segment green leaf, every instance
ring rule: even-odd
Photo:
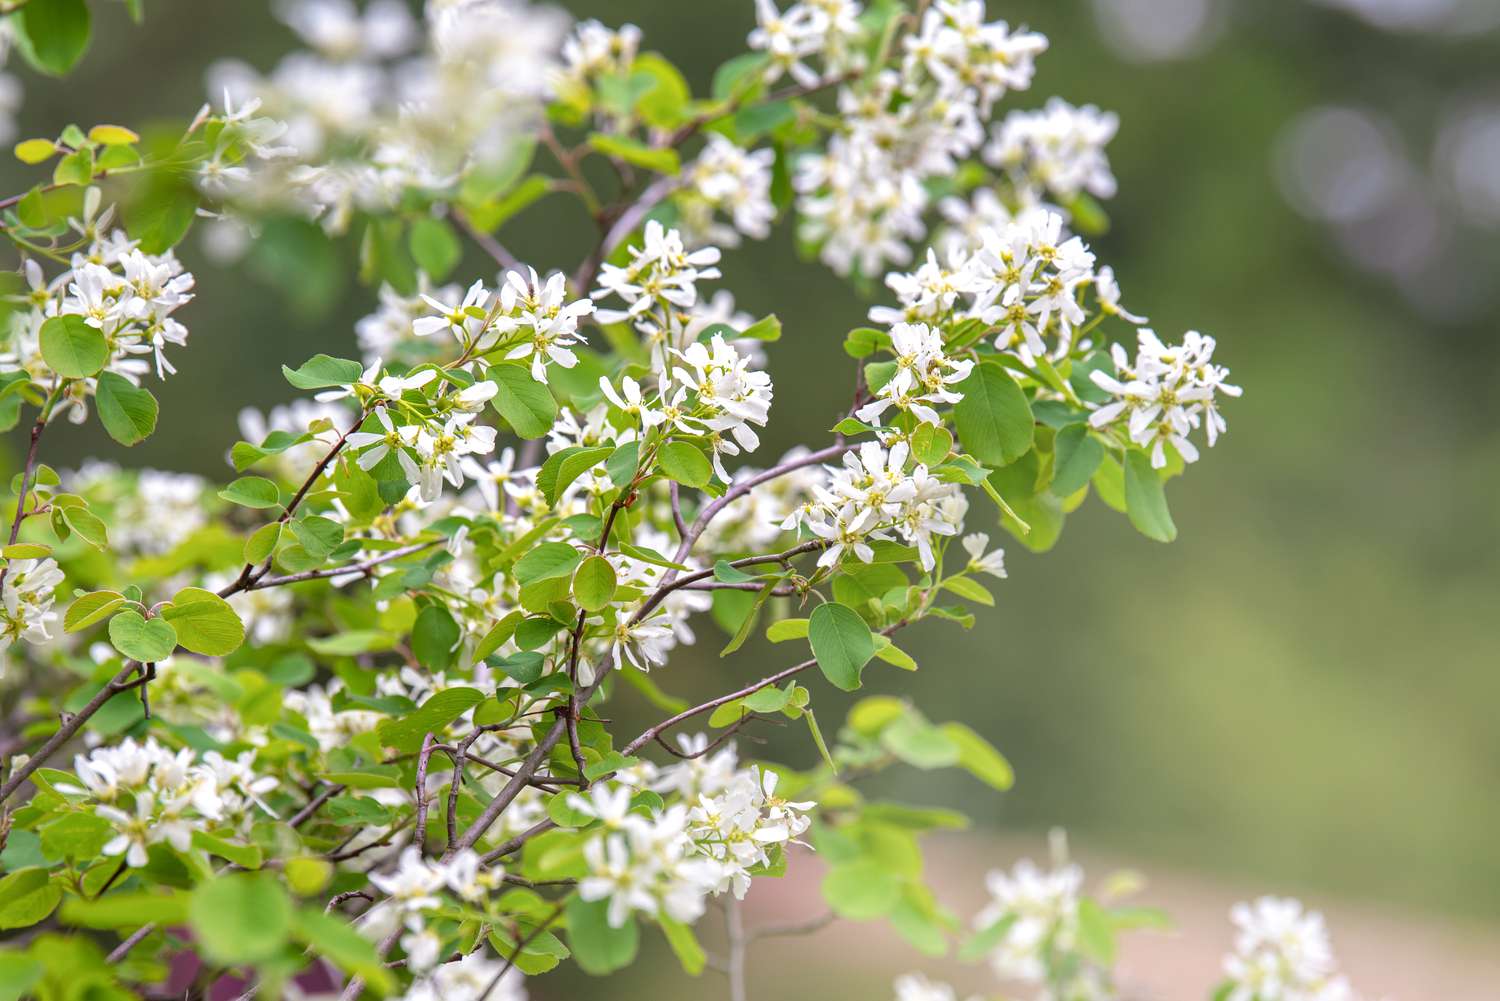
[[[41,559],[50,556],[53,551],[51,546],[38,543],[14,543],[0,548],[0,555],[7,559]]]
[[[161,254],[179,243],[191,227],[200,203],[199,195],[185,171],[180,173],[167,169],[151,171],[138,199],[132,205],[127,216],[130,235],[140,240],[140,250],[150,254]]]
[[[632,66],[632,77],[645,76],[651,78],[651,85],[636,102],[636,111],[646,123],[657,128],[672,128],[684,121],[687,116],[687,107],[691,99],[691,89],[680,71],[666,59],[655,53],[646,53],[636,57]]]
[[[1025,394],[1002,366],[985,361],[955,388],[965,397],[953,408],[959,438],[967,452],[986,465],[1003,466],[1018,459],[1031,449],[1035,428],[1033,416]]]
[[[681,441],[672,441],[663,446],[658,453],[658,463],[663,473],[669,478],[688,487],[697,488],[705,487],[710,481],[713,471],[710,461],[697,446]]]
[[[594,448],[568,448],[553,454],[544,462],[537,475],[537,485],[549,505],[555,504],[564,491],[581,475],[611,455],[616,449],[607,446]]]
[[[1172,542],[1176,537],[1177,531],[1169,511],[1161,479],[1151,465],[1149,457],[1143,452],[1132,450],[1125,454],[1124,477],[1124,490],[1126,509],[1129,519],[1138,531],[1157,542]]]
[[[98,373],[109,359],[109,348],[101,331],[89,325],[81,315],[52,316],[43,323],[40,332],[40,348],[43,359],[59,376],[72,379],[91,377]]]
[[[13,151],[17,159],[28,165],[35,165],[46,161],[56,154],[60,150],[55,141],[51,139],[36,138],[22,141],[16,144]]]
[[[575,895],[569,899],[565,911],[570,946],[578,965],[585,973],[596,976],[605,975],[628,966],[635,958],[639,944],[639,930],[633,917],[627,919],[621,928],[610,927],[607,918],[608,900],[587,902]]]
[[[310,907],[296,911],[293,916],[292,933],[296,939],[352,976],[359,976],[375,991],[382,995],[389,994],[395,980],[390,971],[384,967],[376,949],[375,943],[337,916],[323,913],[320,909]]]
[[[275,957],[290,936],[294,914],[291,898],[277,880],[266,874],[237,873],[212,879],[199,885],[193,894],[189,908],[189,919],[196,937],[196,946],[213,961],[227,965],[266,961]]]
[[[958,766],[967,770],[976,778],[998,790],[1007,790],[1014,784],[1014,772],[1009,762],[984,738],[965,724],[958,722],[948,722],[939,727],[946,738],[958,748]]]
[[[802,711],[808,725],[810,733],[824,761],[836,776],[838,773],[838,767],[831,755],[826,741],[812,709],[804,707]]]
[[[93,178],[95,165],[92,148],[83,147],[65,156],[55,166],[53,173],[53,182],[56,187],[77,186],[82,187],[88,185]]]
[[[961,946],[957,955],[961,961],[972,962],[982,958],[992,952],[1004,942],[1017,919],[1016,914],[1006,914],[985,928],[978,931]]]
[[[1067,497],[1086,487],[1105,456],[1104,446],[1089,433],[1086,425],[1079,423],[1069,425],[1059,431],[1056,437],[1054,471],[1050,490],[1057,497]]]
[[[40,828],[40,842],[45,855],[55,859],[69,858],[93,860],[97,857],[106,843],[114,837],[114,830],[110,822],[91,813],[68,813]]]
[[[901,900],[903,877],[875,858],[861,858],[852,862],[834,866],[826,875],[822,884],[823,896],[835,913],[844,918],[863,921],[878,919],[891,913]]]
[[[64,631],[69,632],[76,632],[105,619],[124,603],[124,596],[115,591],[98,591],[80,596],[68,608],[64,615]]]
[[[457,645],[462,635],[460,627],[446,607],[436,604],[429,604],[418,614],[412,629],[411,651],[420,664],[435,672],[445,671],[452,666]]]
[[[760,80],[760,71],[769,63],[770,55],[764,52],[747,52],[734,57],[719,66],[715,71],[711,86],[711,94],[715,101],[726,101],[741,92],[747,90]]]
[[[299,543],[311,556],[320,560],[325,559],[344,541],[344,530],[342,525],[326,517],[309,515],[291,522],[289,527]]]
[[[517,561],[513,570],[515,578],[522,586],[545,580],[569,576],[583,559],[580,551],[570,544],[562,542],[549,542],[533,548]]]
[[[280,539],[282,527],[281,522],[272,522],[257,529],[246,541],[243,551],[245,562],[252,565],[261,563],[270,557]]]
[[[624,136],[593,133],[588,138],[588,146],[605,155],[648,170],[669,175],[676,175],[681,169],[680,157],[674,149],[654,147]]]
[[[994,598],[986,588],[971,578],[963,576],[945,578],[942,582],[943,587],[964,598],[992,608],[994,604]]]
[[[280,491],[275,482],[267,478],[258,476],[245,476],[234,481],[216,493],[220,498],[233,504],[254,509],[277,508],[281,506]]]
[[[132,130],[121,126],[106,124],[94,125],[89,131],[88,137],[91,142],[107,146],[114,145],[128,145],[140,141],[140,136]]]
[[[542,438],[551,429],[558,413],[558,406],[548,387],[536,381],[527,366],[517,363],[506,363],[489,368],[487,376],[498,388],[491,402],[493,407],[511,426],[519,436],[525,439]]]
[[[180,589],[174,596],[171,603],[162,609],[161,616],[170,623],[176,634],[176,641],[187,650],[207,656],[226,656],[239,648],[245,638],[245,628],[237,613],[227,601],[210,591],[194,587]]]
[[[779,341],[782,334],[782,324],[776,314],[769,314],[753,324],[740,333],[739,338],[752,339],[767,342]]]
[[[127,608],[110,620],[108,631],[112,645],[126,657],[144,663],[158,662],[169,656],[177,645],[177,633],[171,624],[160,618],[145,619],[140,613]]]
[[[364,369],[358,361],[337,358],[319,353],[294,370],[282,365],[283,375],[292,386],[299,389],[310,390],[349,385],[360,380]]]
[[[498,667],[508,676],[523,685],[528,685],[539,680],[545,659],[543,655],[534,651],[523,650],[509,656],[492,658],[489,662]]]
[[[707,958],[691,927],[676,921],[663,914],[658,916],[658,922],[667,940],[683,969],[690,976],[698,976],[705,967]]]
[[[62,516],[70,529],[95,548],[102,550],[108,545],[106,524],[99,518],[82,506],[61,507]]]
[[[236,470],[240,472],[267,457],[281,453],[292,447],[313,440],[313,435],[309,433],[296,434],[286,431],[272,430],[259,445],[242,441],[235,444],[231,451],[231,459]]]
[[[453,721],[469,709],[483,701],[485,697],[479,690],[467,687],[453,687],[434,693],[415,711],[402,718],[383,721],[376,730],[381,744],[407,753],[419,751],[426,733],[440,733]]]
[[[1097,902],[1087,897],[1079,901],[1077,916],[1078,920],[1078,942],[1082,952],[1107,968],[1114,964],[1116,945],[1110,918]]]
[[[442,219],[430,216],[422,216],[412,223],[408,237],[409,249],[416,264],[435,282],[443,282],[457,265],[462,256],[462,246],[451,225]]]
[[[589,612],[597,611],[609,605],[616,588],[616,574],[608,560],[601,555],[594,555],[583,561],[575,573],[573,583],[573,593],[580,607]]]
[[[824,676],[834,685],[844,691],[854,691],[860,687],[860,676],[864,667],[874,655],[875,644],[868,626],[858,613],[844,605],[830,602],[816,607],[809,617],[808,632],[813,653]]]
[[[90,37],[90,12],[85,0],[30,0],[10,19],[21,51],[37,70],[58,77],[68,72],[80,61],[88,46]]]
[[[942,730],[924,720],[914,712],[907,712],[893,721],[880,732],[880,743],[903,762],[924,770],[947,767],[959,763],[961,750]]]
[[[192,833],[192,842],[193,847],[225,859],[244,869],[259,869],[265,860],[263,854],[259,846],[234,842],[211,835],[204,831],[198,830]]]
[[[45,919],[57,905],[61,898],[61,889],[51,883],[48,872],[41,868],[23,868],[0,879],[0,930],[28,927]]]
[[[185,924],[188,919],[188,897],[186,893],[116,892],[91,900],[73,898],[64,903],[61,913],[62,920],[69,924],[91,928],[135,928],[147,922],[169,925]]]
[[[807,637],[809,632],[809,620],[802,618],[781,619],[768,626],[765,634],[768,640],[774,643],[778,643]]]
[[[98,376],[96,392],[96,405],[101,423],[111,438],[125,446],[132,446],[142,441],[154,432],[158,413],[158,402],[148,390],[135,386],[124,377],[114,372],[104,372]]]

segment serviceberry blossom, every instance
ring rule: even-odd
[[[789,529],[800,521],[815,536],[826,544],[818,565],[833,568],[848,552],[867,564],[875,558],[871,541],[900,539],[917,548],[923,569],[935,567],[934,538],[957,535],[966,506],[958,486],[932,478],[925,465],[915,464],[908,469],[910,449],[906,441],[898,441],[887,449],[878,442],[868,442],[844,455],[841,467],[827,467],[827,480],[814,488],[814,500],[800,506],[781,526]]]
[[[698,303],[697,281],[719,278],[720,251],[714,247],[704,247],[688,252],[680,230],[666,229],[655,219],[646,224],[642,246],[629,248],[630,261],[624,266],[603,264],[592,298],[597,301],[614,294],[627,304],[627,310],[599,310],[596,317],[601,324],[628,322],[652,339],[664,337],[674,324],[679,325],[685,320],[680,314],[689,313]]]
[[[59,784],[58,791],[83,798],[82,805],[113,825],[116,835],[101,849],[106,856],[123,856],[128,865],[138,868],[149,864],[149,847],[164,842],[183,852],[188,849],[194,832],[230,828],[245,834],[257,816],[275,815],[264,802],[264,795],[278,787],[278,779],[254,771],[255,751],[247,751],[231,760],[213,750],[198,757],[190,749],[171,750],[152,737],[139,744],[130,737],[113,747],[102,747],[74,759],[74,772],[81,785]]]
[[[690,390],[697,400],[692,419],[708,430],[715,473],[727,484],[731,479],[722,463],[721,456],[753,451],[759,447],[759,438],[752,426],[765,426],[774,394],[771,380],[766,373],[752,369],[748,360],[723,339],[723,335],[715,334],[708,345],[696,341],[683,351],[675,352],[683,364],[673,366],[673,377],[678,386]]]
[[[53,609],[55,591],[65,577],[53,558],[23,559],[10,561],[0,582],[0,654],[20,639],[33,644],[44,643],[53,638],[48,628],[58,619]]]
[[[571,84],[584,85],[602,76],[626,73],[634,62],[642,39],[641,29],[634,24],[626,24],[617,29],[610,29],[598,21],[590,19],[579,23],[564,43],[561,52],[564,65],[560,77]]]
[[[1090,375],[1094,383],[1116,397],[1090,415],[1089,424],[1096,429],[1122,425],[1131,442],[1151,450],[1152,467],[1161,468],[1167,464],[1165,445],[1170,444],[1186,463],[1198,460],[1199,450],[1187,437],[1192,430],[1203,425],[1210,447],[1228,427],[1217,407],[1217,393],[1238,398],[1242,388],[1227,383],[1228,369],[1211,363],[1216,341],[1195,331],[1189,331],[1180,346],[1167,346],[1148,328],[1138,332],[1138,349],[1133,362],[1118,343],[1112,347],[1115,375],[1096,370]]]
[[[707,738],[701,735],[680,742],[688,758],[665,768],[651,769],[647,778],[652,788],[683,799],[655,812],[632,807],[633,787],[623,783],[606,788],[595,786],[588,797],[569,795],[570,809],[601,824],[599,831],[583,848],[590,873],[578,885],[584,900],[609,900],[608,921],[617,928],[634,912],[692,923],[703,913],[707,897],[729,892],[742,899],[751,882],[751,869],[770,863],[770,853],[794,841],[811,823],[805,814],[816,804],[789,801],[776,795],[777,775],[754,766],[740,770],[732,744],[700,762],[707,749]]]
[[[711,133],[703,150],[688,170],[687,190],[678,196],[678,204],[684,216],[683,224],[695,244],[705,243],[733,247],[739,244],[741,234],[759,240],[768,237],[775,212],[770,193],[775,152],[769,148],[747,151],[722,135]],[[726,215],[732,220],[732,227],[716,222],[716,212]]]
[[[1235,928],[1234,951],[1224,958],[1224,969],[1230,983],[1226,1001],[1354,1001],[1355,995],[1346,979],[1340,975],[1322,915],[1316,911],[1306,911],[1298,900],[1266,896],[1251,902],[1236,904],[1229,913]]]
[[[897,323],[890,329],[896,366],[895,374],[876,392],[875,400],[856,411],[858,419],[870,423],[879,422],[890,406],[935,426],[943,422],[935,407],[956,404],[963,396],[951,387],[967,378],[975,363],[968,359],[950,359],[943,353],[943,340],[941,331],[920,323]]]
[[[996,127],[991,143],[982,151],[987,164],[1006,171],[1019,186],[1034,183],[1065,202],[1084,192],[1100,198],[1113,198],[1118,188],[1103,148],[1114,138],[1119,126],[1118,116],[1089,105],[1077,108],[1058,98],[1050,98],[1043,110],[1010,112]]]

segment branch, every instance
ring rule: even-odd
[[[333,578],[353,574],[367,573],[375,567],[425,550],[440,544],[443,540],[435,539],[389,551],[367,561],[340,567],[315,570],[277,577],[261,578],[240,588],[241,591],[250,591],[312,580]]]
[[[633,624],[640,621],[655,608],[673,591],[696,584],[715,575],[713,567],[677,577],[673,570],[663,575],[663,581],[630,619],[628,624]],[[823,540],[812,540],[780,553],[750,557],[728,562],[729,567],[741,568],[767,563],[786,563],[796,556],[826,547],[828,543]],[[752,584],[742,588],[757,591],[762,590],[763,584]],[[686,555],[679,550],[678,563]]]
[[[141,665],[135,661],[128,661],[120,671],[91,698],[89,702],[76,713],[65,718],[61,727],[44,743],[40,749],[23,764],[17,768],[6,782],[0,786],[0,802],[4,801],[40,767],[78,732],[89,719],[94,715],[114,696],[132,687],[132,679]]]
[[[503,269],[519,271],[524,265],[494,236],[477,228],[464,212],[452,212],[449,216],[463,231]]]

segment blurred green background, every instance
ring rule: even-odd
[[[1231,433],[1168,491],[1182,537],[1172,547],[1150,543],[1094,499],[1072,518],[1057,550],[1041,558],[1012,543],[998,606],[970,632],[923,626],[903,642],[924,667],[916,677],[872,669],[866,679],[876,692],[908,689],[935,719],[961,718],[991,737],[1011,758],[1020,779],[1008,795],[985,795],[966,777],[937,772],[892,780],[896,793],[912,800],[966,806],[983,825],[1031,832],[1062,824],[1087,844],[1154,866],[1195,868],[1311,896],[1327,893],[1421,911],[1500,919],[1500,726],[1500,628],[1500,434],[1495,393],[1497,308],[1417,311],[1389,282],[1354,269],[1322,226],[1296,216],[1278,190],[1273,163],[1278,134],[1299,113],[1320,103],[1360,101],[1387,108],[1419,148],[1432,137],[1424,111],[1449,92],[1484,85],[1500,54],[1496,34],[1459,38],[1386,34],[1342,13],[1292,0],[1245,3],[1228,11],[1217,35],[1189,58],[1132,62],[1109,47],[1090,3],[991,2],[991,16],[1026,22],[1053,38],[1032,90],[1006,106],[1034,107],[1053,94],[1119,111],[1123,125],[1109,152],[1122,192],[1108,207],[1115,228],[1094,247],[1117,270],[1129,304],[1167,337],[1193,327],[1213,334],[1245,397],[1226,408]],[[316,352],[353,354],[352,324],[375,300],[347,276],[322,308],[294,308],[255,277],[265,260],[226,270],[209,265],[190,238],[181,253],[198,276],[199,299],[181,314],[192,330],[190,349],[173,353],[181,373],[161,388],[162,430],[127,460],[221,476],[237,408],[290,397],[276,366]],[[131,28],[115,3],[94,4],[103,28],[81,70],[64,83],[28,77],[20,135],[52,135],[64,121],[137,123],[190,114],[204,98],[203,69],[214,58],[233,54],[266,69],[295,41],[261,3],[150,0],[145,28]],[[818,440],[837,416],[847,365],[839,341],[867,306],[821,266],[798,261],[784,226],[772,240],[728,254],[723,268],[744,309],[781,314],[787,336],[770,350],[778,397],[760,461],[799,441]],[[704,90],[716,64],[740,51],[753,18],[750,0],[578,0],[570,9],[615,24],[632,20]],[[546,200],[506,229],[506,244],[538,268],[572,265],[588,233],[582,217],[560,200]],[[710,652],[673,661],[661,681],[705,694],[780,665],[787,654],[762,645],[720,664]],[[63,427],[50,446],[63,462],[92,452],[120,455],[89,431]],[[802,731],[772,734],[795,760],[813,757]],[[492,277],[493,267],[474,254],[458,275]],[[816,691],[823,719],[838,720],[832,691]],[[3,169],[6,192],[29,183],[14,164]],[[988,510],[976,504],[972,527],[987,528]],[[839,401],[825,392],[835,372]]]

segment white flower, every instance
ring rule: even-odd
[[[0,653],[19,639],[32,644],[48,642],[52,638],[48,627],[58,618],[52,610],[56,588],[64,581],[64,575],[53,558],[20,559],[7,561],[4,580],[0,582]]]
[[[996,549],[986,554],[989,538],[986,533],[971,533],[963,537],[961,541],[970,558],[967,569],[990,574],[1002,580],[1007,577],[1004,561],[1004,549]]]
[[[423,294],[422,299],[437,315],[419,317],[413,322],[412,331],[418,337],[424,337],[446,330],[450,331],[462,344],[469,344],[484,329],[485,312],[491,295],[482,281],[476,281],[469,288],[462,301],[455,305],[449,305],[428,294]]]
[[[1236,931],[1233,952],[1225,957],[1224,968],[1230,982],[1227,1001],[1352,1001],[1353,991],[1339,973],[1323,919],[1320,913],[1305,911],[1300,902],[1289,898],[1262,897],[1251,903],[1238,903],[1229,912]]]
[[[1195,428],[1204,424],[1210,447],[1228,427],[1217,407],[1217,393],[1237,398],[1243,390],[1226,382],[1229,369],[1213,364],[1214,339],[1189,330],[1180,346],[1164,345],[1152,330],[1142,328],[1138,333],[1138,350],[1133,363],[1118,344],[1112,348],[1116,375],[1098,370],[1091,373],[1092,381],[1115,398],[1092,413],[1089,424],[1096,429],[1124,423],[1128,439],[1144,448],[1150,448],[1153,468],[1166,466],[1165,444],[1170,443],[1186,463],[1195,462],[1200,453],[1187,436]]]
[[[384,431],[380,432],[356,431],[347,437],[348,446],[355,450],[364,449],[357,461],[361,469],[370,470],[392,452],[396,455],[408,480],[415,482],[420,478],[419,469],[407,450],[415,446],[422,429],[416,425],[394,426],[386,407],[380,407],[376,412],[376,416]]]
[[[1033,184],[1046,189],[1065,202],[1085,191],[1102,198],[1112,198],[1118,188],[1103,149],[1117,132],[1119,117],[1090,105],[1078,108],[1054,96],[1040,111],[1012,111],[996,128],[993,141],[984,150],[985,159],[993,166],[1007,170],[1020,185]]]

